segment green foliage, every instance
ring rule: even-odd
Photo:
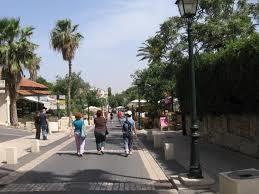
[[[77,32],[78,26],[79,25],[72,25],[72,24],[71,20],[67,19],[63,19],[65,20],[58,20],[56,23],[55,27],[51,32],[51,44],[54,50],[56,50],[61,53],[62,53],[63,59],[66,61],[71,61],[74,57],[76,49],[79,47],[79,44],[83,37],[80,33]]]
[[[80,71],[79,73],[72,73],[71,78],[71,101],[72,106],[71,108],[72,112],[76,112],[76,110],[80,110],[81,111],[84,106],[85,99],[84,101],[84,98],[86,97],[83,97],[86,92],[90,89],[90,85],[82,79]],[[67,88],[68,79],[68,75],[67,75],[64,77],[57,76],[57,78],[53,88],[53,94],[61,95],[65,95],[67,94],[68,86]]]
[[[215,91],[221,91],[222,89],[219,83],[223,85],[230,85],[227,91],[233,93],[240,89],[245,89],[242,85],[238,84],[231,87],[234,81],[226,84],[229,78],[222,81],[220,76],[223,75],[230,77],[234,75],[232,71],[238,72],[238,67],[243,58],[240,55],[241,46],[235,44],[241,44],[247,37],[254,36],[255,30],[251,16],[256,15],[256,6],[246,0],[201,0],[197,15],[193,20],[192,31],[192,35],[195,55],[197,59],[196,65],[197,69],[198,85],[198,101],[200,112],[206,112],[209,108],[215,106],[215,101],[221,101],[215,96]],[[177,95],[180,100],[182,111],[189,111],[190,103],[190,77],[187,58],[188,54],[188,45],[186,29],[187,29],[187,23],[183,18],[177,17],[173,17],[160,25],[160,30],[152,37],[145,41],[138,51],[138,56],[142,60],[147,60],[148,68],[134,73],[133,79],[142,79],[142,91],[145,98],[150,101],[154,110],[158,108],[156,101],[164,97],[165,92]],[[216,75],[219,76],[216,83],[211,78]],[[242,102],[246,99],[241,97],[237,101]],[[223,71],[232,72],[227,75],[221,72]],[[239,77],[243,81],[238,75],[234,80],[238,83]],[[234,101],[232,97],[227,101]],[[211,68],[218,64],[216,69]],[[203,103],[204,99],[209,104]],[[231,95],[227,92],[223,95]],[[229,51],[231,46],[233,52]],[[223,54],[224,47],[226,53]],[[253,52],[251,48],[248,52]],[[252,56],[251,60],[255,60]],[[210,99],[209,102],[206,98]],[[244,58],[247,62],[247,58]]]
[[[22,28],[20,24],[20,19],[10,18],[1,18],[0,21],[0,66],[2,66],[2,73],[5,80],[6,78],[7,87],[9,92],[10,98],[10,116],[12,125],[18,125],[18,120],[16,106],[17,94],[16,90],[18,89],[18,85],[23,75],[24,67],[23,65],[34,56],[34,52],[36,45],[31,42],[31,37],[33,33],[34,28],[30,27],[26,27]]]
[[[44,78],[40,76],[39,76],[36,81],[38,83],[40,83],[48,87],[48,90],[52,92],[54,88],[54,84],[50,82],[49,82]]]
[[[233,41],[228,42],[225,48],[216,53],[203,54],[196,57],[196,80],[198,108],[200,115],[208,113],[214,113],[218,114],[225,113],[258,113],[258,105],[256,101],[259,97],[255,92],[256,84],[256,80],[258,76],[258,71],[256,71],[259,59],[259,33],[254,33],[248,37]],[[190,87],[188,87],[188,80],[185,79],[188,69],[183,67],[179,72],[177,78],[177,86],[179,98],[188,96],[188,91]],[[190,111],[190,104],[186,101],[182,101],[185,110]]]

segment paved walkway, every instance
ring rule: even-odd
[[[17,149],[18,159],[26,155],[27,154],[31,153],[30,149],[33,141],[35,141],[35,134],[32,135],[24,136],[14,139],[0,143],[0,149],[4,149],[8,147],[16,147]],[[48,145],[58,140],[67,136],[68,134],[68,132],[62,132],[58,133],[53,133],[50,135],[48,135],[48,140],[44,141],[43,140],[39,140],[40,142],[40,146],[43,147]]]
[[[207,174],[215,180],[215,184],[210,187],[211,192],[209,191],[203,193],[207,193],[218,192],[219,188],[218,182],[218,173],[222,172],[226,172],[236,170],[254,168],[259,169],[259,160],[242,154],[237,152],[232,151],[226,148],[206,143],[200,143],[200,159],[203,172]],[[182,136],[181,130],[177,132],[172,131],[168,132],[164,132],[165,134],[164,142],[174,143],[175,155],[175,160],[169,161],[165,161],[162,150],[154,150],[151,142],[147,142],[143,137],[145,144],[153,154],[153,156],[160,164],[168,176],[177,175],[181,173],[187,172],[189,168],[190,152],[190,137],[186,136]],[[184,190],[178,193],[184,193],[188,194],[195,193],[195,191],[188,190]]]
[[[118,122],[109,123],[110,134],[107,139],[105,155],[96,155],[95,141],[93,133],[89,132],[87,138],[86,154],[82,157],[75,156],[75,144],[73,138],[67,140],[49,150],[45,153],[6,176],[0,179],[0,185],[6,185],[0,189],[0,193],[19,193],[23,192],[40,193],[93,193],[132,193],[136,194],[141,193],[156,194],[177,193],[161,169],[140,141],[135,139],[133,156],[125,157],[121,132],[121,128]]]
[[[8,141],[22,137],[27,136],[32,134],[33,133],[25,130],[9,128],[10,127],[2,126],[0,124],[0,143],[7,141]]]

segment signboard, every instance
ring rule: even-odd
[[[61,100],[65,100],[65,97],[67,96],[63,95],[59,95],[59,99]]]
[[[5,87],[5,80],[0,80],[0,89],[6,88]]]
[[[160,117],[160,124],[161,128],[162,128],[168,127],[169,122],[168,124],[168,118],[166,117]]]

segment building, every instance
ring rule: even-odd
[[[28,113],[31,113],[35,111],[40,109],[41,106],[45,106],[38,100],[38,101],[27,99],[25,97],[33,96],[35,97],[36,95],[37,99],[41,98],[40,97],[40,96],[49,95],[50,92],[48,91],[46,86],[33,81],[29,80],[25,78],[22,78],[19,84],[17,92],[18,93],[17,108],[18,116],[21,115]],[[6,84],[4,80],[2,80],[1,71],[1,67],[0,69],[0,121],[0,125],[10,125],[10,100],[7,89],[6,88]]]

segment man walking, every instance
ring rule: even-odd
[[[126,114],[126,119],[123,124],[122,128],[123,136],[124,145],[126,157],[132,154],[133,137],[133,131],[136,135],[137,134],[136,131],[135,122],[132,118],[132,113],[131,111],[127,111]]]
[[[48,122],[46,114],[46,109],[47,108],[43,107],[41,112],[39,116],[40,123],[40,127],[42,132],[43,138],[43,140],[47,140],[48,128]]]

